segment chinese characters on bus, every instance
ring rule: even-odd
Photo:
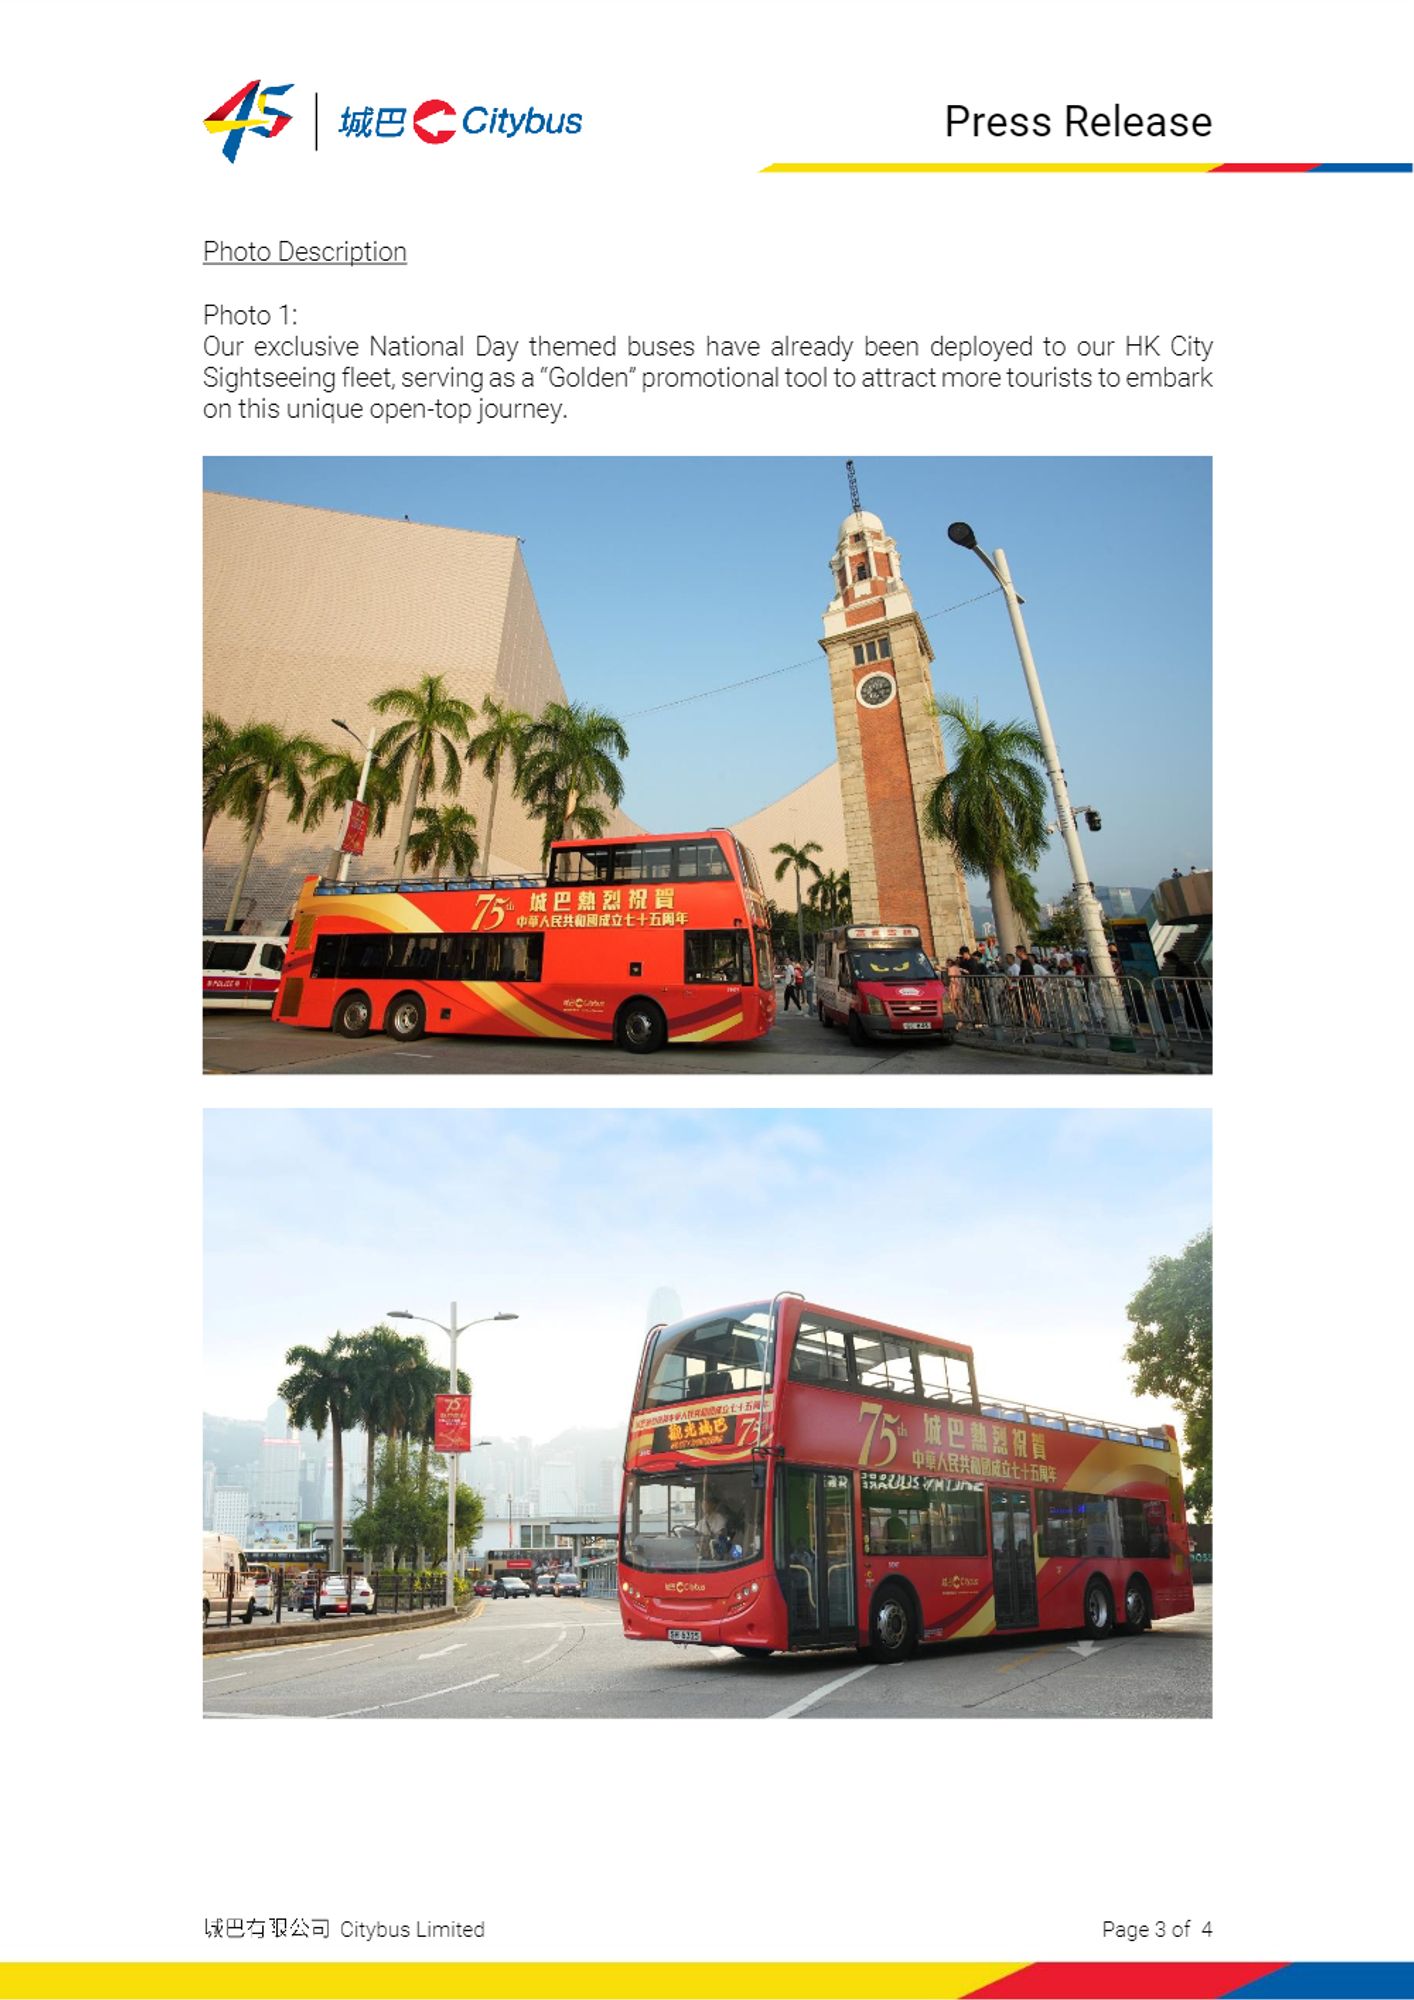
[[[688,912],[675,907],[674,887],[631,886],[622,888],[552,889],[530,892],[528,913],[516,917],[519,928],[614,928],[687,926]]]

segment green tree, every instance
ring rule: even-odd
[[[352,1409],[365,1432],[366,1444],[365,1505],[372,1506],[375,1499],[375,1458],[379,1436],[394,1441],[419,1410],[419,1375],[429,1365],[425,1345],[421,1337],[404,1335],[382,1323],[359,1334],[352,1342]],[[355,1535],[360,1546],[371,1546]]]
[[[337,1331],[323,1349],[298,1344],[286,1352],[285,1363],[295,1371],[278,1386],[278,1396],[287,1405],[291,1427],[297,1430],[310,1429],[321,1439],[328,1429],[331,1436],[334,1541],[331,1566],[337,1574],[343,1567],[343,1436],[355,1420],[354,1398],[357,1364],[352,1340]]]
[[[417,1482],[400,1462],[396,1446],[389,1442],[379,1457],[376,1499],[350,1526],[357,1545],[366,1551],[383,1550],[394,1568],[417,1558],[421,1550],[435,1544],[439,1526],[445,1522],[445,1498],[440,1509],[433,1493],[420,1491]]]
[[[1181,1255],[1151,1259],[1148,1280],[1129,1302],[1126,1312],[1135,1329],[1124,1354],[1135,1370],[1134,1383],[1137,1392],[1166,1397],[1183,1413],[1188,1506],[1201,1522],[1210,1519],[1212,1500],[1212,1229],[1191,1240]]]
[[[1007,878],[1035,865],[1046,842],[1046,792],[1041,770],[1045,755],[1037,733],[1018,721],[1001,724],[982,721],[978,707],[951,698],[937,708],[950,737],[951,769],[940,779],[924,808],[924,829],[931,837],[951,844],[965,872],[987,877],[999,945],[1003,952],[1016,950],[1019,936]]]
[[[776,843],[770,853],[779,857],[773,879],[781,882],[788,871],[793,871],[795,889],[798,956],[802,964],[805,958],[803,910],[801,888],[802,873],[808,872],[820,879],[822,872],[812,856],[824,851],[818,842],[806,841],[799,848],[787,842]]]
[[[592,838],[606,830],[607,816],[597,800],[617,808],[623,796],[623,778],[617,760],[629,756],[629,740],[617,719],[589,706],[556,702],[548,704],[526,732],[518,782],[519,795],[543,824],[542,856],[547,859],[551,842],[578,834]]]
[[[1039,941],[1051,947],[1073,950],[1081,946],[1084,939],[1083,923],[1072,892],[1053,908],[1049,921],[1037,934]]]
[[[228,807],[248,766],[248,758],[240,740],[241,732],[235,730],[214,711],[206,711],[203,720],[203,850],[215,818]]]
[[[1041,927],[1040,908],[1035,884],[1029,875],[1014,867],[1006,870],[1007,891],[1019,929],[1026,942],[1034,941]]]
[[[486,821],[484,850],[488,871],[494,868],[492,840],[501,774],[508,759],[514,787],[518,789],[521,770],[532,720],[529,715],[503,705],[488,695],[483,702],[481,713],[486,719],[483,727],[472,736],[468,745],[468,761],[479,766],[491,785]]]
[[[261,837],[271,799],[279,794],[287,802],[289,819],[299,820],[307,805],[307,778],[310,768],[327,750],[317,740],[302,734],[287,735],[278,725],[254,722],[237,733],[232,751],[242,762],[223,790],[223,805],[246,823],[247,835],[241,864],[226,916],[225,931],[234,929],[255,849]]]
[[[405,866],[417,874],[428,868],[438,874],[449,871],[454,875],[464,877],[472,874],[479,851],[475,815],[458,803],[446,806],[420,807],[414,817],[414,825],[406,852]]]
[[[335,748],[325,748],[310,762],[309,787],[302,823],[306,831],[315,828],[331,810],[341,811],[356,799],[362,775],[363,759],[355,753]],[[371,829],[376,838],[383,836],[391,808],[399,799],[401,787],[398,775],[374,759],[369,769],[364,801],[369,811]]]
[[[849,889],[847,872],[842,875],[831,869],[817,875],[806,892],[806,899],[819,919],[819,928],[825,928],[849,921]]]
[[[370,705],[377,714],[397,717],[375,742],[375,758],[400,784],[403,810],[393,861],[393,873],[398,875],[406,860],[414,815],[423,792],[434,784],[439,754],[442,762],[442,792],[452,798],[459,792],[462,779],[461,754],[476,714],[472,704],[449,692],[443,675],[425,675],[412,687],[393,687],[374,697]]]

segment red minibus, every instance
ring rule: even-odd
[[[640,1054],[672,1044],[746,1040],[764,1036],[775,1018],[775,1000],[766,901],[752,857],[729,831],[716,828],[702,833],[555,843],[545,877],[343,883],[310,877],[301,892],[273,1017],[278,1021],[358,1037],[378,1029],[403,1042],[429,1033],[510,1035],[613,1044]]]
[[[815,995],[818,1019],[826,1027],[844,1026],[855,1044],[907,1036],[952,1041],[954,1024],[947,1011],[945,986],[923,948],[918,926],[883,923],[850,925],[823,932],[818,940],[815,973]]]
[[[1091,1419],[977,1393],[971,1348],[781,1295],[652,1329],[644,1350],[626,1444],[619,1563],[620,1610],[628,1638],[732,1647],[744,1656],[855,1645],[884,1663],[902,1660],[921,1643],[1076,1628],[1098,1639],[1194,1608],[1184,1499],[1175,1431]]]

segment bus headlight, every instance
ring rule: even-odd
[[[869,1013],[882,1016],[886,1014],[887,1010],[884,1002],[878,995],[869,995],[866,1000]]]
[[[733,1602],[738,1603],[743,1603],[759,1592],[759,1582],[753,1582],[743,1586],[734,1593]]]

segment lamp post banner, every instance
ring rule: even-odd
[[[434,1447],[439,1454],[457,1454],[469,1452],[471,1445],[471,1397],[458,1394],[444,1393],[436,1396]]]
[[[355,801],[350,804],[347,824],[342,843],[342,851],[360,857],[364,852],[369,820],[369,807],[363,802]]]

